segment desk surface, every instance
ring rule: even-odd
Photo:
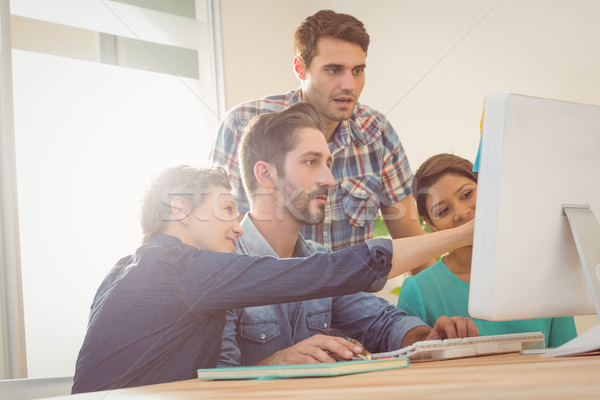
[[[432,362],[414,362],[407,368],[335,377],[270,380],[266,381],[207,381],[191,380],[133,388],[83,394],[61,398],[73,400],[154,398],[159,399],[238,399],[242,398],[261,399],[362,399],[388,399],[400,400],[409,398],[428,399],[540,399],[600,399],[600,352],[590,355],[556,358],[541,358],[537,355],[521,355],[516,353]]]

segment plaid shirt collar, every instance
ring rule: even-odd
[[[379,120],[373,121],[371,120],[377,117],[371,113],[366,113],[364,108],[361,104],[357,102],[354,112],[349,120],[345,120],[340,122],[333,135],[333,140],[329,145],[331,153],[334,154],[354,143],[355,146],[361,146],[368,145],[376,141],[379,130]],[[302,101],[302,93],[301,86],[295,90],[288,92],[289,97],[286,103],[286,108],[295,103]]]

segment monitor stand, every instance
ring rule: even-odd
[[[600,320],[600,226],[589,206],[585,205],[563,205],[563,212],[567,216],[584,271],[591,293],[597,316]],[[559,347],[547,351],[542,355],[547,357],[571,355],[584,353],[592,351],[600,350],[600,324]]]

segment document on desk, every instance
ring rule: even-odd
[[[309,364],[256,366],[223,368],[197,369],[198,379],[205,380],[230,380],[257,379],[261,380],[302,377],[321,377],[336,376],[408,367],[409,363],[408,358],[393,358],[395,359],[352,361],[343,361],[331,363]]]
[[[554,357],[576,355],[600,350],[600,325],[593,326],[594,327],[564,344],[558,347],[549,349],[542,354],[541,357]]]

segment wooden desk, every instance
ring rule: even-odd
[[[83,394],[55,399],[85,400],[100,399],[136,399],[141,398],[164,399],[337,399],[349,400],[353,399],[370,400],[392,399],[396,400],[413,399],[492,399],[496,400],[517,399],[600,399],[600,354],[558,358],[541,358],[537,355],[521,355],[513,353],[509,354],[441,361],[413,363],[407,368],[336,377],[289,379],[261,381],[206,381],[192,380],[110,391]]]

